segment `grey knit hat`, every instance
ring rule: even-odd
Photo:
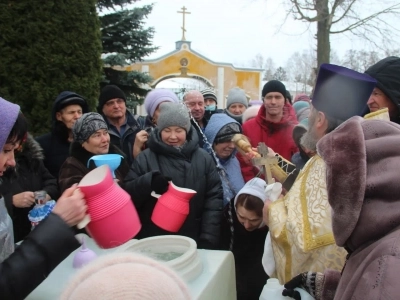
[[[246,95],[244,90],[237,87],[235,87],[228,92],[227,101],[227,106],[228,110],[229,108],[232,104],[237,103],[243,104],[246,108],[248,107],[248,103]]]
[[[157,121],[157,126],[161,132],[165,128],[172,126],[177,126],[182,128],[189,132],[191,126],[189,114],[187,107],[180,103],[164,103],[166,102],[160,104],[160,114]]]
[[[74,140],[82,144],[89,138],[92,134],[101,129],[108,129],[107,123],[104,120],[102,116],[98,113],[90,112],[91,113],[86,113],[81,116],[75,123],[72,129],[73,136]]]

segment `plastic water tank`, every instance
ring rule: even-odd
[[[174,270],[187,282],[194,280],[201,273],[203,268],[197,249],[197,243],[192,239],[187,237],[176,235],[164,235],[141,239],[142,240],[132,240],[117,248],[117,252],[126,252],[128,251],[137,252],[163,262]]]

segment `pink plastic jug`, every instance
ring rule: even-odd
[[[141,223],[139,217],[129,194],[121,188],[118,184],[114,182],[110,168],[106,164],[89,172],[80,182],[78,186],[84,195],[87,203],[90,220],[86,227],[90,235],[101,248],[112,248],[123,244],[137,235],[141,228]]]
[[[182,226],[186,219],[189,213],[189,203],[192,198],[197,192],[191,189],[177,187],[171,182],[169,182],[169,186],[167,191],[161,196],[152,192],[152,196],[159,198],[154,208],[151,219],[157,226],[167,231],[174,232],[178,232]]]

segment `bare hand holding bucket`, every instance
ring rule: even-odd
[[[58,200],[52,211],[52,212],[56,214],[64,220],[71,227],[77,224],[83,220],[86,215],[87,208],[83,193],[79,189],[75,183],[73,186],[65,191]]]
[[[130,195],[119,186],[114,180],[109,166],[106,164],[92,170],[82,178],[79,184],[79,188],[84,195],[88,208],[88,215],[83,222],[79,224],[80,229],[84,227],[89,234],[95,241],[99,247],[107,249],[118,246],[133,238],[140,231],[141,227],[140,220]]]

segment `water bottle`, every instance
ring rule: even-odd
[[[282,292],[284,288],[281,284],[280,286],[279,280],[275,278],[272,278],[268,279],[266,284],[265,284],[259,299],[262,300],[286,300],[290,299],[290,298],[282,296]]]
[[[308,292],[303,289],[299,288],[295,288],[295,290],[299,292],[301,297],[301,300],[315,300],[315,298],[311,296]]]

